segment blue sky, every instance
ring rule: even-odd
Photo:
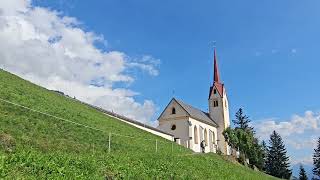
[[[294,113],[302,114],[307,110],[318,111],[320,106],[318,91],[320,84],[316,83],[319,75],[318,47],[320,24],[319,1],[310,1],[306,2],[298,1],[214,1],[191,2],[181,1],[126,1],[112,0],[104,1],[92,0],[90,4],[80,1],[71,0],[66,2],[60,1],[35,1],[42,6],[49,6],[70,16],[78,18],[82,22],[84,27],[104,36],[107,40],[107,50],[121,50],[132,56],[139,56],[143,54],[149,54],[161,60],[160,75],[156,77],[149,77],[143,76],[130,86],[143,94],[139,98],[152,98],[161,110],[171,98],[173,89],[177,97],[205,110],[207,106],[207,99],[209,84],[212,80],[212,42],[217,40],[217,47],[221,76],[226,85],[231,105],[232,115],[238,107],[244,107],[253,120],[273,117],[282,118],[287,118]]]
[[[243,107],[262,137],[270,133],[263,128],[275,129],[281,132],[287,144],[290,156],[294,157],[293,162],[302,162],[310,165],[310,155],[312,151],[312,146],[319,133],[320,119],[319,82],[320,70],[319,52],[320,30],[320,2],[316,0],[304,1],[293,0],[235,1],[200,1],[164,0],[160,1],[140,0],[136,1],[122,0],[91,0],[90,2],[77,0],[60,0],[54,1],[34,0],[32,5],[59,11],[61,16],[75,17],[78,21],[82,30],[95,33],[104,37],[103,42],[95,43],[96,47],[104,51],[118,51],[123,52],[132,59],[139,59],[150,56],[153,63],[160,61],[160,65],[155,64],[156,68],[147,66],[156,72],[149,76],[150,71],[142,71],[138,69],[130,69],[125,72],[136,80],[131,83],[115,82],[112,88],[127,88],[140,94],[133,99],[142,104],[148,99],[155,104],[156,112],[150,111],[155,120],[172,97],[174,90],[176,97],[203,110],[207,110],[207,101],[209,88],[212,78],[213,42],[216,41],[221,77],[226,86],[229,97],[230,111],[232,118],[239,107]],[[131,64],[131,67],[141,67],[141,64]]]

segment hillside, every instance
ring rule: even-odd
[[[50,179],[54,178],[79,179],[102,179],[106,178],[113,179],[219,179],[276,179],[267,175],[230,162],[215,154],[197,155],[190,155],[192,152],[182,147],[107,116],[98,111],[75,100],[63,96],[35,85],[0,69],[0,127],[0,179]],[[3,101],[5,100],[52,115],[50,116]],[[109,133],[113,133],[111,137],[111,151],[108,153],[108,144]],[[157,153],[155,146],[157,140]]]

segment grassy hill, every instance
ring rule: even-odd
[[[98,131],[52,117],[1,101],[0,102],[0,179],[102,179],[106,178],[113,179],[260,179],[276,179],[260,172],[256,172],[248,168],[227,161],[222,157],[216,154],[190,155],[191,151],[161,138],[128,125],[105,115],[92,108],[48,90],[35,85],[0,69],[0,98],[49,114],[99,129]],[[111,152],[108,154],[108,137],[110,132],[117,134],[111,136]],[[158,143],[158,152],[154,152],[156,139]]]

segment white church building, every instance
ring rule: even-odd
[[[217,152],[219,149],[223,154],[230,155],[230,149],[226,142],[222,133],[226,128],[230,126],[229,112],[228,99],[224,84],[221,82],[217,62],[216,50],[214,50],[214,81],[210,88],[208,98],[209,112],[205,112],[175,98],[172,99],[158,118],[159,124],[158,129],[173,135],[176,142],[196,152],[201,152],[200,144],[203,140],[205,144],[205,152]]]

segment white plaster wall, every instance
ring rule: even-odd
[[[159,122],[163,120],[176,118],[187,117],[188,115],[188,114],[175,100],[171,100],[167,107],[166,108],[162,113],[158,120]],[[176,110],[176,114],[172,114],[172,108],[175,108]]]
[[[224,97],[223,101],[224,99],[224,116],[225,128],[230,127],[230,121],[229,106],[228,99],[226,93],[224,92],[225,93]],[[231,147],[226,143],[225,142],[226,146],[226,151],[227,155],[231,155]]]
[[[188,116],[187,112],[174,100],[172,100],[160,116],[158,120],[159,124],[158,129],[159,129],[168,133],[174,135],[174,138],[179,138],[181,141],[181,145],[187,147],[196,152],[201,152],[200,142],[205,139],[204,134],[205,128],[207,131],[207,135],[208,143],[205,148],[205,152],[216,152],[216,148],[218,137],[218,132],[217,128],[213,126],[199,121]],[[194,126],[197,126],[198,130],[198,144],[195,144],[194,139]],[[172,110],[173,106],[176,110],[176,114],[172,114]],[[174,130],[171,129],[172,125],[176,125],[176,129]],[[214,141],[210,132],[211,132],[215,135]]]
[[[191,149],[196,152],[201,152],[201,150],[200,143],[201,143],[200,139],[205,139],[204,134],[205,134],[204,132],[205,128],[207,130],[208,142],[207,146],[205,148],[205,152],[216,152],[215,146],[217,143],[217,128],[213,126],[203,123],[192,118],[189,118],[191,125],[189,128],[189,136],[192,137],[189,142],[190,142],[190,149]],[[195,144],[195,140],[194,127],[196,126],[198,130],[198,144]],[[213,140],[212,135],[210,138],[210,130],[215,136],[215,140]],[[201,131],[203,132],[200,132]]]
[[[169,133],[175,136],[173,137],[175,138],[179,138],[181,142],[181,145],[188,147],[187,141],[189,140],[189,130],[188,119],[186,118],[182,118],[184,119],[170,119],[159,121],[159,124],[158,129]],[[172,125],[176,125],[176,129],[174,130],[170,129],[172,128]]]
[[[224,90],[224,93],[222,98],[218,92],[216,94],[212,93],[215,91],[213,89],[211,96],[208,103],[209,103],[209,113],[212,119],[219,125],[218,132],[218,145],[220,150],[225,154],[229,155],[230,153],[228,146],[222,133],[226,128],[230,126],[229,109],[227,95]],[[214,106],[213,102],[217,100],[218,102],[218,107],[214,107]],[[214,89],[216,89],[215,86]]]
[[[187,142],[189,139],[189,133],[188,126],[189,128],[188,121],[188,114],[173,98],[158,119],[159,123],[158,129],[159,129],[170,134],[174,135],[174,138],[179,138],[181,142],[181,146],[182,145],[186,147],[190,147],[189,146]],[[175,114],[172,114],[172,108],[175,108],[176,112]],[[172,131],[172,125],[176,125],[176,129]]]

